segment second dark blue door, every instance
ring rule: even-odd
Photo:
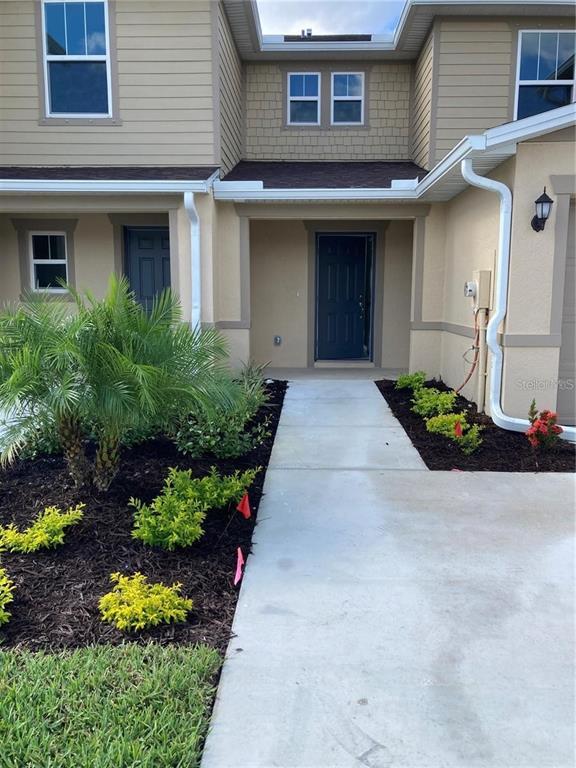
[[[318,234],[317,239],[317,293],[316,358],[320,360],[351,359],[367,359],[370,355],[371,299],[371,236],[363,234],[356,235]]]
[[[151,309],[154,297],[165,288],[170,287],[170,258],[169,231],[167,227],[135,227],[126,229],[126,268],[131,289],[140,303],[147,309]]]

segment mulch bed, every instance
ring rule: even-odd
[[[559,439],[557,447],[549,451],[534,452],[524,434],[501,429],[485,414],[478,414],[475,405],[459,395],[453,411],[467,413],[467,421],[472,424],[480,424],[483,428],[482,434],[483,444],[470,456],[465,456],[454,442],[442,436],[427,432],[424,419],[411,411],[411,389],[395,390],[395,380],[383,380],[375,382],[393,413],[405,430],[428,468],[434,470],[490,471],[501,472],[574,472],[576,468],[576,446]],[[433,386],[443,391],[451,391],[443,382],[429,381],[425,386]]]
[[[80,491],[73,486],[60,457],[42,457],[20,463],[0,473],[0,524],[14,523],[23,528],[44,506],[55,505],[64,510],[83,501],[86,505],[83,521],[66,532],[65,544],[57,549],[31,554],[1,554],[2,565],[16,584],[15,601],[8,607],[13,617],[0,631],[0,647],[23,647],[31,650],[76,648],[96,643],[118,644],[126,641],[127,635],[101,621],[98,609],[98,599],[111,588],[110,573],[118,571],[128,574],[139,570],[152,581],[181,582],[183,594],[193,599],[194,607],[186,623],[164,626],[127,636],[136,642],[188,645],[202,642],[224,652],[228,641],[238,593],[232,582],[236,564],[237,547],[242,547],[245,558],[249,552],[266,471],[287,385],[283,380],[268,383],[269,403],[258,413],[257,422],[269,416],[271,436],[263,445],[243,457],[234,460],[192,459],[179,453],[171,442],[164,440],[148,441],[125,451],[119,474],[107,493]],[[133,496],[148,502],[161,491],[169,467],[192,468],[194,476],[205,475],[213,465],[223,474],[255,467],[262,467],[249,493],[253,515],[248,521],[232,508],[208,513],[204,537],[192,547],[171,552],[147,546],[131,537],[132,513],[127,501]]]

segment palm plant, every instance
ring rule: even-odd
[[[118,469],[120,444],[129,430],[146,428],[150,424],[167,426],[179,410],[199,404],[228,403],[229,396],[220,373],[226,352],[224,339],[214,330],[190,329],[182,323],[179,303],[170,291],[165,291],[156,299],[150,312],[146,312],[135,300],[125,280],[111,276],[106,297],[102,301],[68,288],[76,304],[76,315],[70,316],[62,306],[43,298],[27,298],[20,308],[0,316],[0,406],[8,415],[7,428],[2,437],[4,462],[16,456],[39,420],[53,424],[59,433],[70,474],[79,486],[91,480],[100,491],[108,488]],[[85,451],[86,426],[90,422],[97,444],[94,464],[89,464]]]

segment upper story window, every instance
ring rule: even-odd
[[[364,121],[364,74],[360,72],[335,73],[332,76],[332,101],[331,122],[335,125],[362,125]]]
[[[66,233],[47,231],[45,232],[30,232],[30,248],[31,268],[30,272],[33,291],[65,292],[65,290],[59,281],[68,282],[68,265],[67,256]]]
[[[320,73],[288,73],[288,125],[320,125]]]
[[[520,119],[566,105],[575,100],[575,76],[574,63],[576,40],[576,33],[569,31],[521,31],[519,43],[518,82],[516,118]]]
[[[107,4],[101,0],[86,0],[82,2],[58,2],[54,0],[43,0],[43,36],[45,79],[47,102],[47,117],[111,117],[111,95]]]

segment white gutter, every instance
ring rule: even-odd
[[[461,161],[461,172],[464,179],[473,186],[499,194],[500,200],[500,212],[498,250],[495,279],[494,310],[486,329],[486,341],[491,353],[491,372],[489,398],[490,416],[497,426],[512,431],[525,432],[530,425],[529,420],[512,417],[504,413],[501,404],[503,369],[503,352],[498,340],[498,333],[500,325],[506,316],[509,278],[512,201],[512,195],[509,188],[501,182],[479,175],[474,171],[472,159],[468,158]],[[576,443],[576,427],[563,426],[562,438]]]
[[[184,195],[184,206],[190,222],[191,262],[191,327],[194,329],[200,326],[201,320],[201,264],[200,241],[200,223],[193,192],[187,191]]]
[[[215,199],[240,202],[253,201],[265,201],[332,200],[412,200],[417,198],[414,184],[408,189],[403,187],[377,188],[281,188],[264,188],[262,182],[238,182],[216,181],[213,186]]]
[[[77,180],[51,179],[32,179],[28,180],[12,179],[0,179],[0,192],[55,193],[109,193],[109,194],[130,192],[159,193],[171,193],[194,192],[207,193],[211,188],[214,174],[208,179],[195,181],[191,180]]]

